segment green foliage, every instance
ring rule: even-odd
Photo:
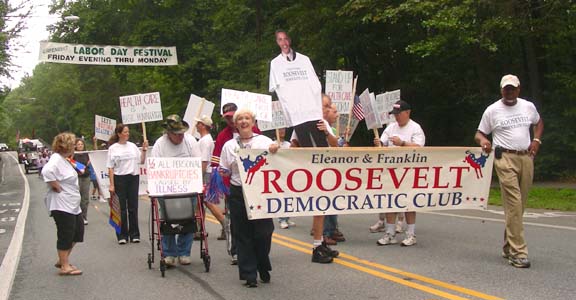
[[[576,190],[568,188],[556,188],[534,187],[530,190],[526,206],[528,208],[545,209],[549,209],[565,211],[576,211]],[[489,203],[491,205],[495,205],[502,206],[501,194],[499,188],[493,188],[490,190]]]

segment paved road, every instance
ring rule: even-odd
[[[151,244],[144,238],[142,243],[119,246],[107,221],[108,209],[97,202],[91,202],[85,240],[74,249],[71,261],[85,272],[81,277],[59,277],[53,264],[56,260],[54,223],[48,216],[42,200],[46,187],[34,173],[26,176],[30,186],[30,206],[26,223],[22,254],[12,288],[10,299],[281,299],[546,299],[571,299],[576,292],[574,284],[576,253],[576,214],[535,211],[525,219],[529,224],[526,228],[533,268],[527,269],[516,269],[507,265],[499,255],[503,227],[502,216],[497,207],[487,211],[450,211],[418,214],[418,245],[408,248],[397,246],[377,247],[375,242],[380,235],[368,233],[367,227],[377,218],[373,215],[352,215],[340,217],[340,226],[348,240],[335,247],[343,253],[332,265],[310,264],[310,218],[295,218],[297,227],[286,230],[276,229],[271,256],[273,267],[271,283],[251,290],[242,286],[235,267],[230,265],[222,242],[216,240],[219,228],[212,217],[208,215],[209,246],[213,262],[211,271],[206,273],[199,258],[198,244],[193,245],[193,265],[168,270],[165,278],[161,278],[156,262],[154,270],[148,270],[146,259]],[[1,193],[15,193],[23,198],[22,177],[20,182],[3,184]],[[141,200],[140,221],[143,238],[146,232],[149,202]],[[5,249],[5,238],[0,245],[0,249]],[[0,205],[7,202],[0,198]],[[1,228],[9,228],[5,223]]]

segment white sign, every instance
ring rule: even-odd
[[[381,123],[379,119],[379,115],[375,107],[375,100],[367,88],[362,93],[359,97],[361,102],[365,118],[366,125],[368,130],[374,129],[382,127]]]
[[[152,66],[163,66],[178,65],[176,47],[139,47],[117,46],[88,45],[57,43],[42,41],[40,45],[39,62],[45,62],[75,64],[106,65]]]
[[[339,116],[339,130],[338,134],[341,136],[345,136],[345,131],[348,124],[348,119],[351,115],[352,117],[352,119],[350,123],[350,128],[348,136],[348,139],[350,139],[355,131],[360,121],[355,118],[353,114],[352,115],[349,114],[342,114],[340,115]]]
[[[146,122],[163,120],[160,96],[159,92],[153,92],[155,93],[139,94],[119,97],[123,124],[132,124]]]
[[[237,157],[238,165],[251,165],[249,169],[239,168],[248,218],[253,219],[299,216],[344,214],[370,214],[386,212],[425,211],[455,209],[487,209],[494,157],[483,153],[479,147],[388,147],[384,148],[366,147],[364,148],[318,148],[280,149],[275,155],[263,150],[251,149],[241,149]]]
[[[292,127],[293,126],[287,122],[281,103],[278,101],[272,101],[272,122],[262,121],[258,121],[258,127],[261,131],[265,131],[277,129],[284,128]]]
[[[100,140],[107,141],[109,140],[112,135],[114,135],[114,133],[116,125],[116,120],[97,115],[95,115],[95,137]]]
[[[221,94],[221,112],[224,105],[228,103],[235,103],[238,107],[238,109],[248,109],[256,114],[256,119],[271,122],[272,120],[272,97],[269,95],[253,93],[246,91],[240,91],[228,89],[223,88]]]
[[[350,106],[353,102],[352,88],[353,89],[353,71],[336,71],[326,70],[326,78],[325,93],[332,99],[332,103],[336,105],[338,113],[341,115],[344,114],[348,114],[350,111]]]
[[[203,116],[207,116],[211,118],[215,107],[215,104],[203,98],[201,98],[191,93],[189,100],[185,113],[183,120],[187,122],[190,126],[188,133],[193,135],[197,138],[200,138],[199,134],[196,131],[196,118],[200,118]]]
[[[376,111],[378,111],[381,124],[388,124],[395,121],[394,116],[389,113],[393,109],[393,105],[400,100],[400,90],[393,90],[395,91],[387,92],[383,93],[376,96],[375,101]]]
[[[147,162],[148,190],[150,196],[159,196],[198,193],[202,193],[203,189],[202,174],[202,162],[200,157],[172,157],[168,158],[164,157],[148,157]]]
[[[99,185],[104,197],[108,199],[110,198],[109,190],[110,182],[108,172],[106,165],[108,150],[97,150],[95,151],[87,151]],[[140,170],[139,175],[139,195],[147,195],[146,189],[147,183],[146,168],[144,164],[140,164],[139,167]]]

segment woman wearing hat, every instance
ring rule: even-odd
[[[110,183],[109,190],[111,195],[116,194],[120,202],[121,214],[121,232],[117,234],[118,243],[121,245],[126,244],[129,239],[133,243],[140,243],[140,234],[138,224],[138,200],[140,165],[145,162],[148,143],[145,139],[141,152],[136,145],[129,141],[129,130],[128,125],[118,124],[113,135],[110,139],[107,160],[107,165]]]

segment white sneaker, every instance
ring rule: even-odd
[[[400,221],[398,221],[395,226],[395,231],[396,233],[400,233],[404,232],[404,227],[403,229],[404,222]]]
[[[407,233],[405,239],[402,241],[401,246],[411,246],[417,243],[416,238],[414,234]]]
[[[165,263],[167,266],[174,267],[176,265],[175,260],[176,262],[176,257],[170,256],[168,256],[164,258]]]
[[[99,202],[106,203],[108,202],[106,199],[101,196],[99,198]]]
[[[84,221],[83,219],[84,225],[88,225],[88,220],[84,219]]]
[[[384,232],[385,230],[385,226],[384,221],[379,220],[378,222],[373,225],[369,227],[369,229],[371,233]]]
[[[385,233],[383,237],[377,241],[377,245],[382,246],[386,245],[397,244],[398,242],[395,237],[395,235],[390,235],[389,233]]]
[[[238,264],[238,260],[237,255],[233,255],[231,261],[231,265],[236,265]]]
[[[187,265],[191,264],[191,260],[190,256],[181,256],[177,258],[179,259],[178,260],[181,265]]]
[[[290,228],[291,227],[295,227],[296,225],[296,223],[292,221],[288,220],[287,222]]]
[[[289,227],[289,225],[287,221],[283,220],[281,221],[280,222],[280,228],[283,229],[288,229]]]
[[[119,241],[118,239],[118,244],[123,245],[127,243],[126,239],[120,239]]]

